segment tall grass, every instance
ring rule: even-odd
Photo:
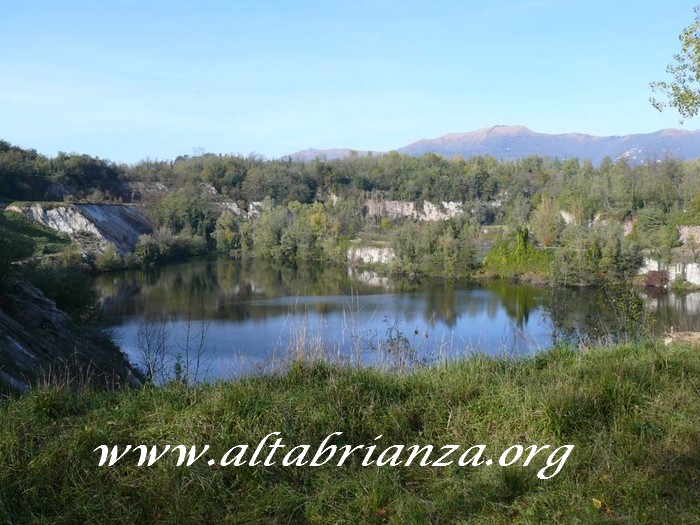
[[[690,346],[663,347],[653,342],[581,350],[555,348],[521,360],[476,355],[469,359],[413,368],[402,373],[294,358],[282,372],[186,387],[179,383],[133,390],[77,392],[62,385],[48,385],[0,405],[0,521],[10,523],[641,523],[699,523],[700,514],[700,352]],[[318,445],[330,432],[343,432],[338,444],[366,444],[382,433],[382,444],[483,444],[500,451],[513,444],[574,444],[575,449],[562,471],[552,479],[540,481],[530,467],[362,467],[359,461],[320,467],[177,467],[167,460],[151,468],[125,463],[111,468],[99,467],[93,449],[102,444],[209,444],[217,454],[236,444],[255,444],[270,432],[281,431],[285,443]]]

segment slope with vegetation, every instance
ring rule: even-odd
[[[62,194],[64,200],[87,202],[116,202],[136,199],[155,227],[152,233],[143,236],[133,251],[136,258],[113,257],[101,261],[101,267],[118,267],[124,263],[148,266],[217,251],[238,257],[253,256],[279,263],[345,262],[350,241],[389,243],[397,256],[391,270],[404,275],[470,276],[477,270],[472,254],[482,245],[497,244],[502,254],[516,239],[516,229],[527,227],[530,247],[550,253],[538,255],[532,269],[494,254],[486,259],[485,274],[582,285],[631,276],[641,262],[640,252],[665,264],[682,257],[696,259],[697,238],[687,239],[682,251],[678,228],[700,223],[700,161],[682,162],[669,158],[658,162],[633,166],[623,160],[604,159],[598,168],[587,161],[532,158],[500,162],[488,157],[446,159],[430,153],[417,158],[394,153],[305,162],[210,154],[165,161],[144,161],[132,166],[118,165],[83,155],[62,155],[50,160],[32,151],[2,143],[0,158],[1,193],[4,199],[44,200]],[[459,202],[464,213],[436,225],[381,214],[382,202],[393,200],[409,204]]]
[[[22,391],[50,376],[61,376],[68,382],[86,373],[95,381],[109,385],[137,383],[137,375],[119,349],[102,330],[99,299],[86,273],[82,268],[81,256],[67,237],[26,219],[14,212],[1,212],[0,217],[0,325],[0,391]]]
[[[695,347],[637,344],[581,351],[559,348],[519,361],[483,357],[407,372],[344,368],[320,363],[294,362],[286,373],[187,388],[177,383],[137,390],[74,392],[64,386],[48,386],[0,405],[0,520],[13,523],[153,523],[435,523],[697,523],[700,518],[697,502],[700,495],[700,426],[700,355]],[[236,444],[255,445],[271,432],[278,432],[289,447],[308,443],[314,450],[329,433],[343,432],[332,442],[337,445],[378,444],[381,450],[392,445],[486,445],[488,454],[519,444],[575,445],[559,474],[547,480],[537,479],[542,460],[527,467],[471,466],[361,466],[363,456],[352,456],[341,468],[331,462],[321,467],[272,465],[213,467],[202,461],[190,467],[175,465],[177,453],[168,454],[154,466],[136,466],[135,454],[112,467],[98,467],[98,445],[211,445],[211,457],[218,457]]]

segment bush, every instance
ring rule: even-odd
[[[34,251],[34,246],[28,239],[21,237],[14,236],[6,232],[0,231],[0,246],[3,246],[0,250],[0,285],[4,284],[9,278],[15,270],[14,263],[22,260],[32,255]]]
[[[513,234],[503,238],[494,245],[486,255],[483,262],[485,270],[499,277],[506,278],[517,278],[525,275],[538,278],[548,278],[550,274],[550,267],[553,257],[551,251],[538,249],[532,246],[528,228],[518,228]]]
[[[470,223],[462,220],[452,220],[443,222],[425,222],[419,223],[405,222],[397,226],[394,231],[391,244],[395,254],[395,260],[393,264],[393,271],[397,274],[417,277],[421,276],[452,277],[469,277],[476,266],[475,252],[472,245]]]
[[[161,228],[152,235],[141,235],[134,251],[134,256],[138,264],[143,267],[150,267],[171,262],[180,261],[192,256],[208,254],[208,246],[205,237],[193,234],[187,229],[176,236],[167,228]]]
[[[99,254],[96,258],[94,263],[96,268],[103,271],[119,269],[124,267],[124,262],[117,252],[113,244],[110,243],[105,249],[103,253]]]
[[[77,323],[92,325],[99,325],[102,319],[99,295],[87,273],[79,268],[72,266],[64,266],[54,263],[45,263],[28,271],[27,276],[29,281],[40,289],[44,295],[55,302],[57,308],[65,312]]]

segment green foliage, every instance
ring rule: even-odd
[[[639,247],[634,238],[625,237],[620,226],[601,224],[591,228],[573,224],[566,227],[562,234],[562,246],[557,250],[550,268],[550,281],[567,286],[574,285],[599,285],[605,282],[631,281],[642,261]]]
[[[0,140],[0,190],[2,196],[17,200],[42,200],[63,196],[67,192],[80,199],[90,196],[98,197],[102,200],[119,197],[121,192],[120,179],[123,169],[112,163],[86,155],[66,154],[62,152],[52,159],[39,154],[34,149],[23,149]]]
[[[0,246],[2,246],[2,250],[0,250],[0,286],[6,283],[9,278],[15,271],[14,263],[18,262],[30,256],[34,253],[34,246],[28,239],[16,236],[4,229],[0,229]]]
[[[672,249],[679,245],[677,227],[662,210],[655,206],[648,206],[639,211],[638,216],[638,220],[635,226],[635,238],[639,240],[640,244],[651,251],[655,258],[666,263],[670,262],[672,255]]]
[[[327,206],[320,203],[306,205],[295,201],[290,202],[287,207],[273,205],[270,200],[264,207],[259,215],[238,225],[241,254],[280,264],[293,264],[323,261],[340,263],[345,261],[345,248],[343,238],[340,234],[343,227],[341,219],[334,214],[332,205]]]
[[[45,255],[59,252],[67,247],[70,243],[69,239],[65,236],[26,219],[19,214],[12,212],[1,212],[0,217],[0,284],[5,283],[16,269],[14,263],[21,261],[35,255]]]
[[[530,223],[534,234],[539,243],[547,247],[556,244],[563,228],[563,221],[559,214],[559,207],[557,203],[547,196],[543,196],[537,208],[533,213]]]
[[[652,98],[651,102],[654,107],[660,111],[669,106],[676,109],[683,118],[690,118],[696,116],[700,107],[700,7],[695,7],[695,17],[692,23],[683,30],[679,37],[681,44],[681,51],[673,56],[673,62],[667,66],[666,71],[674,79],[670,82],[664,81],[651,82],[652,91],[661,93],[669,100],[665,101]]]
[[[597,339],[604,338],[611,340],[618,340],[624,337],[634,340],[638,340],[644,337],[648,337],[651,330],[651,316],[647,310],[647,306],[628,282],[604,282],[598,291],[601,297],[600,303],[601,307],[600,311],[593,313],[589,322]]]
[[[125,262],[119,255],[113,244],[109,244],[104,251],[95,258],[94,264],[96,269],[103,271],[120,269],[124,267]]]
[[[0,405],[0,520],[9,523],[101,523],[108,520],[130,523],[474,523],[499,524],[563,523],[697,523],[700,494],[697,415],[700,410],[700,353],[693,347],[639,344],[577,350],[560,347],[520,360],[476,356],[466,360],[404,374],[322,364],[292,363],[285,374],[253,377],[186,388],[176,383],[160,388],[74,394],[66,389],[37,389]],[[543,481],[535,476],[547,456],[537,456],[530,467],[486,465],[476,467],[362,466],[362,455],[346,461],[345,466],[281,467],[279,458],[293,446],[308,444],[313,452],[331,432],[343,432],[332,441],[336,446],[377,444],[373,460],[390,445],[486,445],[486,456],[498,461],[498,454],[515,444],[557,447],[568,443],[575,447],[557,477]],[[172,456],[151,467],[137,467],[130,456],[115,467],[99,467],[95,448],[100,445],[211,445],[208,457],[217,458],[234,445],[246,444],[253,448],[269,433],[277,431],[287,448],[277,452],[273,466],[210,468],[205,459],[191,467],[177,467]]]
[[[137,261],[142,267],[150,267],[155,266],[160,259],[160,248],[158,242],[150,235],[142,235],[139,239],[137,244],[134,250],[134,254]]]
[[[442,222],[422,222],[418,223],[406,222],[396,227],[392,234],[391,245],[394,251],[395,257],[392,267],[394,273],[411,277],[430,276],[437,276],[451,278],[470,277],[476,266],[476,259],[472,241],[472,229],[469,221],[459,220]]]
[[[584,221],[601,211],[625,214],[656,202],[666,213],[675,205],[685,205],[700,191],[699,171],[691,164],[669,159],[632,167],[623,160],[608,161],[595,168],[588,161],[548,159],[533,157],[511,162],[482,157],[447,159],[430,154],[417,158],[394,153],[378,156],[352,156],[331,161],[299,162],[227,155],[182,156],[172,161],[145,160],[133,166],[117,165],[85,155],[59,154],[54,160],[3,142],[0,148],[0,186],[3,198],[44,200],[52,197],[97,200],[130,199],[135,196],[149,200],[158,224],[168,226],[176,233],[188,224],[198,235],[211,234],[218,214],[209,210],[212,202],[223,199],[243,205],[269,197],[282,206],[294,201],[306,204],[327,199],[332,194],[341,199],[337,217],[343,217],[343,234],[356,235],[358,225],[356,214],[368,192],[388,198],[418,202],[458,201],[468,203],[470,211],[480,224],[504,223],[517,227],[527,223],[532,209],[547,199],[560,203],[564,210]],[[128,185],[135,182],[158,183],[177,189],[158,202],[159,189],[153,194]]]
[[[72,189],[73,193],[83,197],[95,191],[100,191],[100,197],[105,198],[100,190],[111,191],[117,186],[120,174],[120,170],[115,164],[87,155],[66,154],[61,151],[51,162],[51,179],[56,182]]]
[[[27,269],[26,274],[28,280],[42,291],[44,295],[55,302],[57,308],[67,313],[74,322],[84,325],[99,325],[102,321],[100,299],[92,281],[89,277],[86,270],[73,262],[64,265],[54,261],[47,261],[36,267]]]
[[[217,220],[213,236],[216,242],[216,247],[218,251],[225,253],[231,253],[240,249],[241,238],[240,237],[240,228],[235,215],[230,210],[224,210]]]
[[[146,160],[133,166],[117,166],[89,156],[59,154],[54,160],[3,142],[0,146],[0,180],[4,193],[30,199],[56,197],[99,200],[138,196],[156,226],[170,232],[138,247],[139,263],[148,266],[215,249],[236,256],[252,256],[271,261],[296,264],[314,261],[344,262],[349,240],[391,242],[398,257],[395,272],[419,276],[436,275],[462,277],[472,274],[473,261],[469,245],[485,241],[478,226],[493,224],[513,230],[527,226],[532,234],[532,251],[526,250],[513,262],[507,241],[488,260],[490,273],[502,276],[544,278],[569,284],[592,284],[612,274],[629,275],[637,257],[636,246],[663,262],[670,261],[678,244],[677,225],[700,222],[700,165],[696,162],[683,163],[670,158],[633,167],[624,160],[605,159],[597,169],[589,161],[548,159],[539,157],[500,162],[488,157],[445,159],[433,154],[415,158],[394,152],[379,156],[353,155],[343,159],[306,162],[211,154],[179,157],[171,162]],[[461,201],[471,231],[462,233],[461,226],[409,226],[405,220],[367,214],[366,200],[375,202],[396,199],[415,202]],[[631,242],[606,229],[629,220],[637,223]],[[260,217],[235,216],[231,211],[234,203],[242,209],[259,208],[259,201],[266,202]],[[574,224],[564,225],[559,211],[572,215]],[[101,259],[97,265],[110,267],[114,262]],[[556,258],[555,269],[546,264]],[[535,247],[551,248],[546,254]],[[612,264],[623,264],[613,271]]]
[[[177,234],[188,228],[193,234],[205,237],[214,231],[217,215],[210,200],[203,194],[184,188],[168,194],[156,205],[150,210],[157,225],[166,227]]]
[[[484,259],[483,266],[485,271],[499,277],[506,278],[528,278],[538,280],[548,279],[553,253],[548,250],[538,249],[533,245],[527,228],[518,228],[515,232],[502,238],[489,250]]]
[[[151,267],[170,262],[175,262],[183,260],[189,257],[203,255],[208,252],[208,246],[204,237],[194,234],[187,228],[175,236],[169,229],[164,227],[159,229],[151,235],[141,235],[134,249],[134,256],[137,263],[143,267]]]

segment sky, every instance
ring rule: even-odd
[[[582,132],[599,136],[650,132],[665,128],[697,129],[700,121],[693,118],[679,125],[679,116],[670,109],[660,113],[651,107],[649,81],[666,79],[665,67],[679,50],[678,34],[693,20],[695,0],[594,0],[364,1],[220,1],[136,0],[61,1],[3,0],[0,9],[0,139],[53,156],[60,151],[85,153],[118,162],[134,163],[146,158],[165,159],[202,152],[262,155],[271,159],[307,148],[343,147],[381,151],[393,150],[420,139],[500,125],[523,125],[542,133]]]

